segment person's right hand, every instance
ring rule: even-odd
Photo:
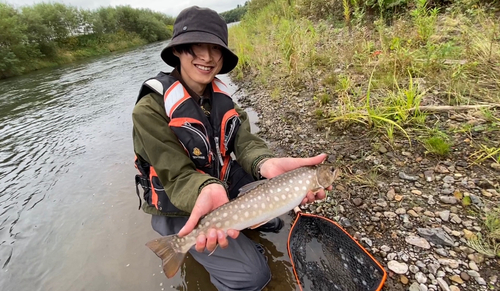
[[[229,201],[227,195],[225,188],[220,184],[216,183],[212,183],[204,187],[201,191],[195,203],[194,207],[188,220],[182,229],[179,231],[178,236],[182,237],[190,233],[196,226],[201,217],[207,214],[213,210]],[[195,248],[198,252],[202,252],[206,249],[211,252],[216,248],[217,244],[222,248],[226,248],[228,245],[228,241],[226,237],[226,234],[235,240],[239,234],[239,230],[230,229],[225,232],[219,229],[211,228],[205,233],[200,233],[197,238]]]

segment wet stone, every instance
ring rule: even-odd
[[[449,277],[450,280],[454,282],[459,284],[463,284],[464,282],[460,276],[458,275],[453,275]]]
[[[454,177],[447,175],[449,176],[446,176],[441,180],[445,183],[450,184],[450,185],[454,183],[455,181]]]
[[[404,180],[411,181],[416,181],[420,178],[417,176],[415,176],[409,175],[403,172],[399,172],[399,177]]]
[[[408,265],[405,263],[401,263],[394,260],[390,261],[389,261],[387,265],[389,269],[390,270],[397,274],[401,274],[399,275],[405,274],[408,270]]]
[[[415,274],[415,278],[419,283],[424,284],[427,282],[427,278],[424,273],[420,272],[419,272]]]
[[[355,198],[353,199],[353,203],[355,206],[359,206],[363,204],[363,200],[360,198]]]
[[[409,280],[406,276],[402,275],[400,277],[400,282],[405,285],[408,284]]]
[[[443,291],[450,291],[448,283],[446,283],[446,281],[442,278],[437,278],[437,281],[439,285]]]
[[[434,181],[435,177],[434,179],[434,172],[430,170],[426,171],[424,171],[424,175],[425,179],[427,182],[431,182]]]
[[[446,204],[457,204],[457,199],[455,197],[449,196],[439,196],[440,201]]]
[[[405,241],[409,244],[425,249],[429,249],[431,247],[429,243],[426,239],[420,237],[414,236],[407,236],[405,239]]]
[[[419,288],[419,283],[416,282],[412,283],[412,286],[411,284],[408,290],[411,291],[421,291],[420,286]]]
[[[461,278],[465,281],[466,281],[470,280],[470,275],[465,272],[461,272],[460,275]]]
[[[485,280],[483,278],[479,277],[474,277],[475,281],[480,285],[485,285],[487,284]]]
[[[450,213],[450,211],[448,210],[443,211],[439,212],[439,217],[444,221],[449,221]]]
[[[424,237],[425,238],[435,244],[440,245],[450,246],[454,246],[455,243],[453,239],[441,228],[418,228],[417,230],[420,236]]]
[[[395,195],[395,191],[394,188],[393,188],[389,189],[389,190],[386,195],[387,199],[387,200],[391,201],[394,200],[396,193]]]

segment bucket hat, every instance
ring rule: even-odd
[[[228,32],[227,25],[223,18],[215,11],[208,8],[201,8],[197,6],[192,6],[181,11],[177,17],[174,26],[173,36],[169,43],[161,52],[161,58],[170,66],[175,67],[179,65],[179,58],[174,55],[172,49],[176,46],[184,44],[201,43],[215,44],[221,46],[223,55],[223,64],[219,74],[224,74],[229,72],[238,64],[238,58],[228,47]]]

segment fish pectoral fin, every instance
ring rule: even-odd
[[[255,181],[247,184],[243,186],[239,189],[239,195],[243,194],[249,191],[266,182],[267,182],[267,179],[265,179],[263,180]]]
[[[255,229],[265,224],[271,220],[266,220],[268,221],[265,221],[261,223],[251,226],[250,229]]]

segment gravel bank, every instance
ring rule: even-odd
[[[473,164],[468,160],[472,150],[467,136],[455,135],[452,153],[445,159],[426,155],[424,147],[413,141],[411,147],[408,140],[401,138],[393,144],[388,143],[384,137],[378,136],[363,126],[352,126],[341,130],[318,120],[314,113],[317,103],[309,93],[299,92],[290,93],[279,100],[272,100],[269,94],[249,83],[238,83],[242,90],[236,97],[244,107],[252,107],[259,115],[260,136],[266,139],[280,156],[310,156],[324,152],[329,154],[329,162],[337,164],[343,171],[342,177],[325,200],[303,207],[306,211],[323,215],[337,221],[372,253],[386,269],[389,276],[383,290],[410,290],[414,291],[437,290],[500,290],[500,259],[476,251],[468,245],[468,238],[478,234],[487,235],[483,221],[484,213],[499,205],[500,195],[500,165],[490,162],[480,165]],[[463,114],[446,113],[442,117],[448,120],[450,127],[464,121]],[[470,201],[470,205],[464,206],[463,201]],[[491,139],[500,139],[493,134]]]

